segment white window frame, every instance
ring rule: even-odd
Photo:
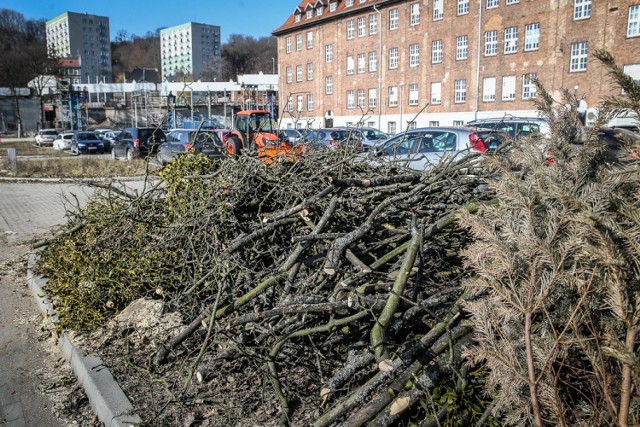
[[[410,5],[410,25],[413,26],[420,24],[420,3],[414,3]]]
[[[313,47],[314,42],[313,31],[308,31],[307,34],[306,41],[306,45],[307,49],[312,49]]]
[[[540,23],[533,23],[525,25],[525,30],[524,51],[533,51],[539,49],[540,29]]]
[[[570,72],[581,72],[587,70],[588,52],[588,41],[580,42],[571,44],[570,59]]]
[[[345,7],[349,7],[353,6],[354,2],[353,0],[346,0],[346,2]]]
[[[349,109],[354,109],[355,107],[355,94],[354,90],[350,89],[351,90],[347,90],[346,99],[346,108]]]
[[[432,47],[431,60],[432,64],[438,63],[442,63],[443,59],[443,40],[435,40],[433,41],[432,42]]]
[[[302,49],[302,34],[297,34],[296,37],[296,51],[301,51]]]
[[[329,44],[325,45],[325,62],[329,62],[328,63],[333,61],[333,48],[332,44]]]
[[[369,108],[376,108],[377,104],[377,89],[373,88],[369,88],[371,89],[368,89],[368,104]]]
[[[432,82],[431,85],[431,90],[430,103],[433,105],[437,105],[441,104],[442,100],[442,83],[440,82]]]
[[[519,3],[519,0],[506,0],[506,5],[510,5]]]
[[[512,101],[516,99],[516,78],[514,74],[509,76],[502,76],[502,101]]]
[[[316,10],[316,16],[321,16],[323,14],[324,10],[324,6],[320,5]]]
[[[395,121],[389,121],[387,124],[387,128],[388,134],[393,135],[397,133],[397,125]]]
[[[366,68],[365,54],[360,52],[357,56],[357,73],[360,74],[365,72]]]
[[[398,90],[397,86],[389,86],[388,89],[388,106],[390,107],[394,107],[398,106]]]
[[[337,8],[337,1],[331,1],[329,5],[329,10],[330,12],[334,12]]]
[[[409,88],[408,105],[411,106],[417,106],[419,102],[419,89],[418,84],[414,83],[410,84],[409,83]]]
[[[438,121],[429,121],[429,127],[438,127],[440,126],[440,122]]]
[[[486,7],[488,9],[496,8],[499,7],[499,0],[487,0]]]
[[[349,40],[354,39],[355,29],[355,25],[353,19],[346,21],[346,36],[347,40]]]
[[[536,97],[537,88],[533,81],[537,76],[536,72],[522,75],[522,99],[531,99]]]
[[[418,67],[419,65],[419,56],[420,48],[419,50],[420,45],[416,43],[417,44],[414,44],[410,45],[409,50],[410,51],[409,56],[410,61],[409,62],[409,67]]]
[[[308,9],[306,12],[306,19],[310,19],[313,18],[313,9]]]
[[[365,90],[363,89],[358,89],[357,92],[356,99],[356,103],[357,107],[362,108],[366,107],[365,106]]]
[[[432,18],[434,21],[438,20],[442,20],[444,16],[443,3],[444,0],[433,0],[433,14]]]
[[[394,47],[389,49],[389,69],[396,69],[398,68],[399,58],[399,51],[397,47]]]
[[[286,38],[286,53],[291,53],[292,51],[292,40],[290,36]]]
[[[293,82],[293,72],[292,67],[287,67],[286,70],[286,82],[290,84],[291,83]]]
[[[458,80],[454,80],[454,103],[465,103],[466,101],[466,91],[467,87],[466,83],[466,79],[462,79]]]
[[[293,97],[291,96],[290,95],[287,99],[287,103],[286,110],[290,112],[293,112]]]
[[[370,51],[368,55],[368,70],[369,72],[373,72],[377,71],[377,52],[375,51]]]
[[[389,30],[395,30],[399,28],[399,12],[397,8],[394,8],[389,10]]]
[[[484,44],[485,42],[484,51],[484,56],[493,56],[497,55],[498,45],[498,39],[497,30],[494,30],[485,32],[484,37]]]
[[[314,70],[313,63],[307,63],[307,81],[312,81],[314,77]]]
[[[464,36],[460,36],[456,38],[456,60],[463,60],[467,59],[468,51],[468,37],[469,36],[465,35]]]
[[[363,16],[357,18],[357,31],[358,37],[365,37],[366,33],[366,18],[367,17]]]
[[[312,94],[307,94],[307,111],[314,111],[314,95]]]
[[[301,14],[297,13],[295,15],[294,21],[296,22],[300,22],[301,18]]]
[[[469,12],[469,0],[458,0],[457,5],[457,15],[461,15],[468,14]]]
[[[353,75],[355,71],[355,64],[354,59],[352,55],[348,55],[346,61],[346,74],[349,75]]]
[[[296,81],[298,82],[302,82],[303,78],[303,76],[302,65],[297,65],[296,68]]]
[[[371,14],[369,17],[369,35],[372,35],[377,34],[377,15],[375,14]]]
[[[640,37],[640,4],[638,4],[629,6],[627,28],[626,37]]]
[[[297,111],[300,112],[304,110],[304,99],[302,95],[298,95],[297,98]]]
[[[504,29],[504,54],[512,54],[517,52],[518,46],[518,27],[509,27]]]
[[[573,15],[573,21],[580,20],[589,19],[591,16],[591,0],[574,0]]]
[[[331,76],[326,76],[325,79],[325,94],[328,95],[332,95],[333,93],[333,77]]]
[[[495,102],[495,91],[496,77],[485,77],[483,80],[483,102]]]

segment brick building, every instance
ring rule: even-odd
[[[279,83],[283,123],[289,127],[314,127],[362,123],[394,134],[407,126],[456,125],[473,119],[508,114],[530,116],[537,114],[532,101],[536,93],[531,78],[535,76],[556,99],[560,99],[560,89],[565,88],[584,98],[589,108],[594,108],[603,96],[613,93],[604,69],[591,54],[598,49],[608,50],[630,75],[640,80],[640,0],[303,0],[282,26],[273,32],[278,40]]]

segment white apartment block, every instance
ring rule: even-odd
[[[85,13],[65,12],[46,22],[46,30],[47,46],[50,57],[59,58],[81,58],[81,83],[93,83],[101,81],[112,82],[112,75],[109,18]]]
[[[187,75],[191,75],[194,79],[198,79],[202,73],[214,66],[219,66],[221,55],[221,31],[219,26],[189,22],[184,24],[164,29],[160,31],[161,54],[161,67],[163,80],[172,81],[177,73],[181,72]]]

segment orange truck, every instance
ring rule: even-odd
[[[255,151],[260,158],[267,163],[271,163],[276,157],[283,157],[288,160],[293,160],[300,154],[298,147],[292,147],[287,140],[279,137],[279,133],[268,111],[264,110],[245,110],[236,113],[233,128],[229,134],[226,142],[226,146],[228,154],[234,156],[239,154],[243,151]]]

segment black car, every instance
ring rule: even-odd
[[[151,127],[136,127],[123,129],[121,133],[115,140],[112,146],[112,159],[123,158],[130,160],[137,157],[145,158],[156,154],[159,146],[166,141],[166,136],[164,132],[161,128]]]
[[[205,154],[210,158],[220,158],[224,157],[223,145],[217,133],[213,131],[198,131],[194,129],[175,129],[167,134],[167,140],[159,146],[157,154],[157,159],[159,163],[163,165],[179,155],[183,153]]]

